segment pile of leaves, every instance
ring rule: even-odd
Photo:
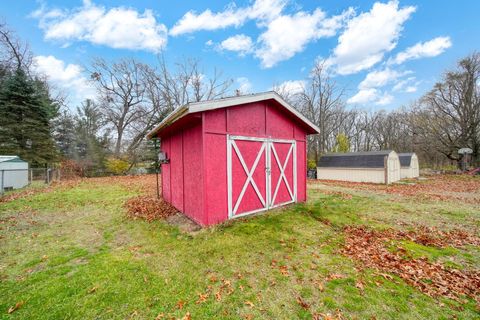
[[[135,219],[142,219],[146,220],[150,222],[156,220],[163,219],[176,214],[178,211],[171,205],[163,200],[162,198],[158,199],[156,197],[148,195],[144,195],[136,197],[130,199],[125,202],[124,206],[126,209],[129,217]]]
[[[466,245],[480,246],[480,238],[471,233],[462,230],[456,229],[448,231],[443,231],[433,227],[428,227],[422,226],[413,231],[414,230],[406,231],[396,231],[396,237],[409,240],[425,246],[431,246],[441,248],[450,247],[461,248]]]
[[[404,232],[391,229],[380,231],[372,230],[365,227],[349,226],[344,229],[346,237],[344,249],[340,250],[343,254],[361,262],[363,266],[375,269],[382,272],[389,272],[397,275],[411,285],[432,297],[443,296],[460,302],[462,296],[468,296],[480,303],[480,270],[460,270],[448,268],[439,263],[434,263],[425,258],[412,258],[404,248],[398,246],[395,251],[390,249],[395,240],[410,240],[420,244],[444,247],[448,245],[460,247],[467,244],[478,245],[480,240],[472,235],[467,235],[461,231],[454,231],[438,233],[429,229],[423,229],[417,232],[413,231]]]

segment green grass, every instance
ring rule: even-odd
[[[447,319],[451,318],[472,319],[480,315],[471,301],[459,306],[457,302],[444,299],[437,300],[427,296],[395,277],[390,282],[369,270],[359,271],[351,260],[337,253],[343,242],[342,229],[345,225],[366,224],[374,228],[399,227],[400,221],[437,225],[440,221],[462,224],[461,219],[442,210],[455,210],[451,204],[392,202],[389,197],[354,194],[350,200],[336,195],[325,195],[314,189],[310,190],[308,203],[296,205],[257,216],[239,220],[190,234],[180,232],[178,228],[159,221],[151,223],[126,219],[122,202],[137,194],[138,190],[126,189],[122,186],[84,182],[76,187],[52,191],[0,204],[0,319],[152,319],[162,313],[167,317],[182,318],[188,311],[194,320],[215,318],[238,319],[251,315],[256,319],[311,319],[311,313],[335,313],[338,309],[346,318],[367,319]],[[447,252],[402,242],[412,254],[426,256],[435,261],[455,256],[455,263],[466,268],[478,265],[478,248]],[[473,207],[462,214],[468,218],[477,221],[478,217]],[[10,315],[6,311],[20,300],[24,305]],[[309,310],[303,309],[297,302],[298,296],[311,306]],[[205,302],[198,304],[199,294],[210,293]],[[341,278],[325,281],[330,274],[340,274]],[[365,284],[364,291],[355,286],[359,279]],[[418,216],[421,210],[428,210],[432,214]],[[288,271],[288,276],[282,274],[280,266]],[[214,297],[217,291],[221,296],[220,302]],[[185,304],[181,310],[177,304],[180,300]],[[230,284],[222,284],[222,278]]]

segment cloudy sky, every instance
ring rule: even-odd
[[[93,95],[84,67],[96,56],[114,60],[123,57],[134,57],[148,63],[155,63],[156,55],[162,51],[170,63],[187,58],[199,58],[207,74],[215,67],[223,71],[224,76],[235,79],[234,87],[246,92],[268,91],[274,85],[283,84],[295,90],[307,76],[316,59],[325,59],[338,84],[347,88],[347,104],[372,110],[397,108],[419,97],[432,86],[446,68],[452,68],[458,59],[480,48],[480,23],[478,19],[480,1],[469,0],[449,1],[426,0],[408,1],[333,1],[254,0],[234,1],[169,1],[159,0],[113,1],[99,0],[71,1],[46,0],[42,1],[1,1],[0,6],[1,17],[24,39],[29,41],[34,52],[37,71],[47,74],[51,82],[69,94],[72,105]]]

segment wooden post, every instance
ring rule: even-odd
[[[157,199],[160,199],[159,186],[159,168],[160,164],[159,163],[158,156],[159,148],[157,144],[158,140],[158,138],[155,138],[154,141],[154,147],[156,155],[157,158],[155,162],[156,180],[156,187]]]
[[[0,170],[1,174],[0,183],[0,195],[3,195],[4,193],[4,170]]]

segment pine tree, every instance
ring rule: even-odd
[[[56,108],[49,98],[47,89],[38,81],[29,79],[22,69],[17,69],[13,74],[5,79],[0,90],[0,154],[8,154],[17,155],[34,165],[42,165],[53,161],[56,157],[56,149],[52,137],[50,125],[50,120],[55,116]]]
[[[71,114],[65,109],[54,121],[54,138],[58,149],[60,153],[64,158],[69,159],[73,159],[75,154],[76,131],[75,130],[75,122]]]
[[[348,138],[344,133],[341,133],[336,136],[336,143],[333,152],[349,152],[350,150],[350,142]]]
[[[100,171],[104,169],[104,165],[107,154],[109,142],[108,136],[108,132],[104,132],[104,136],[98,136],[104,125],[103,117],[95,103],[91,100],[87,99],[77,110],[78,115],[74,118],[75,124],[75,145],[74,158],[82,166],[84,170],[90,171],[88,170]]]

